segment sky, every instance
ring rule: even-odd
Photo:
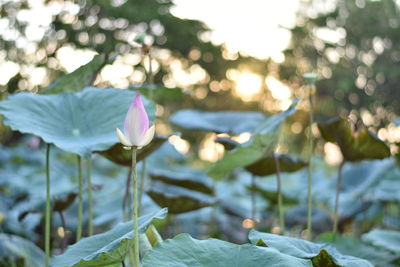
[[[295,21],[295,15],[299,5],[299,0],[280,0],[278,1],[268,0],[181,0],[175,0],[176,7],[171,11],[175,15],[182,18],[195,19],[203,21],[213,30],[212,35],[212,41],[216,44],[225,43],[229,52],[241,52],[248,55],[265,59],[271,57],[276,61],[282,61],[282,56],[281,51],[287,46],[290,39],[290,33],[286,28],[294,27]]]

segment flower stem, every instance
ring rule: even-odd
[[[280,167],[278,158],[277,158],[274,153],[273,156],[275,164],[276,173],[277,183],[278,203],[279,217],[280,233],[284,235],[285,229],[284,214],[283,209],[282,190],[282,186],[280,174]]]
[[[341,187],[342,175],[342,171],[344,163],[344,161],[339,165],[338,172],[337,181],[336,192],[335,205],[334,216],[333,231],[331,231],[335,234],[337,232],[338,228],[339,210],[339,199]]]
[[[88,235],[91,236],[93,235],[93,205],[92,192],[91,173],[91,161],[90,156],[86,161],[86,176],[87,184],[88,204],[88,210],[89,214],[88,223],[89,224],[88,229]]]
[[[314,139],[312,131],[312,126],[314,122],[314,109],[312,95],[315,87],[314,85],[310,85],[309,92],[309,104],[310,108],[309,123],[309,147],[308,168],[308,202],[307,223],[307,239],[311,241],[312,233],[312,199],[312,159],[313,153]]]
[[[132,147],[132,166],[133,194],[134,209],[133,210],[133,223],[134,227],[133,231],[134,251],[134,262],[133,266],[136,267],[140,267],[139,252],[139,242],[138,221],[138,185],[137,181],[136,162],[136,157],[137,149],[136,147]]]
[[[78,196],[78,219],[77,226],[76,241],[79,241],[82,235],[82,224],[83,204],[83,184],[82,165],[82,160],[81,156],[78,155],[77,157],[78,169],[78,185],[79,189]]]
[[[130,166],[127,174],[125,192],[122,203],[122,208],[123,220],[124,222],[128,221],[129,216],[130,214],[126,212],[126,207],[129,199],[130,191],[130,187],[132,172],[132,166]],[[128,205],[130,210],[131,205],[129,203]]]
[[[51,208],[50,187],[50,152],[51,144],[47,144],[46,153],[46,200],[45,221],[45,266],[47,267],[49,266],[50,258],[50,245],[51,223]]]
[[[256,184],[255,175],[252,175],[251,178],[251,183],[252,187],[251,192],[251,207],[252,205],[251,214],[251,218],[255,225],[257,217],[256,219]]]
[[[64,235],[62,239],[61,246],[61,250],[63,254],[67,245],[68,239],[67,234],[65,217],[62,210],[60,210],[59,213],[61,224],[64,230]]]
[[[144,159],[142,160],[141,177],[140,185],[139,196],[139,203],[138,212],[140,215],[140,213],[142,206],[142,202],[144,190],[144,188],[146,177],[146,159]]]

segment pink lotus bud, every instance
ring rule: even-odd
[[[118,128],[116,129],[118,137],[123,145],[130,147],[135,146],[139,148],[143,147],[150,143],[154,136],[155,132],[155,127],[154,123],[150,128],[149,125],[149,121],[148,116],[146,112],[140,97],[140,93],[136,91],[136,95],[134,100],[130,106],[125,118],[124,129],[124,133]]]

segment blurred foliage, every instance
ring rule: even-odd
[[[369,266],[367,262],[346,255],[364,258],[386,267],[399,263],[398,232],[386,230],[370,230],[374,228],[399,230],[399,185],[400,169],[394,158],[357,162],[366,158],[383,158],[391,155],[388,146],[375,138],[374,132],[394,119],[394,113],[399,113],[399,69],[392,66],[400,62],[398,4],[393,0],[372,1],[368,0],[347,1],[339,0],[334,5],[319,5],[320,1],[302,2],[296,25],[291,31],[293,43],[284,51],[285,60],[282,64],[235,55],[229,59],[223,46],[213,45],[209,39],[209,29],[199,21],[177,18],[171,12],[173,0],[118,0],[44,1],[47,6],[62,2],[62,8],[55,11],[42,39],[28,45],[29,23],[18,14],[31,8],[28,0],[0,2],[0,15],[7,20],[13,36],[0,35],[0,56],[19,65],[20,69],[6,86],[0,87],[0,99],[21,90],[49,92],[74,91],[58,95],[79,95],[85,86],[112,87],[110,83],[97,75],[102,68],[127,54],[139,58],[132,68],[147,76],[147,85],[130,84],[125,87],[133,91],[138,90],[155,103],[157,129],[170,133],[174,124],[182,130],[182,134],[158,138],[138,155],[138,173],[145,176],[142,210],[144,214],[168,206],[170,215],[158,226],[162,236],[171,237],[178,233],[187,232],[199,239],[212,236],[238,243],[246,242],[249,227],[271,233],[276,230],[277,186],[272,155],[279,155],[282,171],[295,171],[281,174],[287,234],[301,236],[305,225],[307,181],[306,170],[298,170],[307,164],[292,154],[308,152],[303,147],[309,115],[301,101],[296,114],[293,107],[282,113],[266,116],[265,111],[271,112],[275,100],[265,86],[263,97],[246,103],[232,95],[233,82],[227,79],[227,69],[245,67],[263,77],[278,76],[291,86],[293,95],[303,97],[310,93],[299,77],[310,71],[318,72],[316,100],[318,120],[338,114],[357,118],[366,109],[374,116],[370,122],[363,121],[366,127],[356,133],[345,120],[335,121],[319,134],[328,141],[336,141],[348,162],[344,166],[339,215],[339,232],[362,236],[361,240],[341,237],[332,241],[329,234],[318,239],[323,245],[292,238],[256,232],[253,242],[242,247],[215,240],[199,241],[184,235],[162,242],[156,231],[140,242],[148,249],[158,242],[162,243],[146,255],[145,264],[165,263],[163,249],[168,248],[182,254],[181,260],[190,261],[197,257],[183,253],[186,246],[195,252],[202,248],[210,253],[198,256],[201,262],[227,257],[231,260],[232,247],[242,249],[244,264],[258,258],[247,255],[255,252],[282,260],[310,264],[312,259],[315,266],[348,266],[349,261],[355,261],[356,266]],[[29,262],[36,251],[43,247],[44,153],[39,138],[14,133],[0,148],[0,224],[1,230],[0,245],[6,252],[12,248],[10,240],[20,245],[14,252],[0,255],[5,261]],[[123,220],[122,203],[129,157],[120,145],[114,145],[106,152],[92,154],[95,237],[89,239],[87,247],[107,247],[106,259],[110,259],[127,244],[126,231],[102,242],[95,242],[103,234],[107,237],[122,225],[112,228]],[[66,144],[64,153],[57,148],[52,152],[51,185],[54,215],[51,245],[54,254],[58,254],[75,241],[77,176],[75,158],[65,151],[71,151],[71,144]],[[332,175],[332,167],[316,157],[313,161],[314,235],[330,229],[336,182]],[[91,62],[60,78],[64,70],[57,58],[57,52],[64,47],[86,49],[100,53]],[[172,63],[177,59],[185,71],[200,67],[206,72],[205,78],[182,89],[177,85],[167,89],[166,81],[172,73]],[[11,112],[15,124],[19,119],[27,132],[43,135],[42,131],[34,132],[37,118],[49,123],[48,116],[58,115],[61,104],[38,118],[33,116],[47,111],[45,104],[27,113]],[[228,151],[213,164],[200,160],[196,155],[205,144],[205,137],[210,137],[211,143],[217,138]],[[94,122],[119,110],[106,105],[105,99],[82,104],[96,111],[89,121]],[[46,81],[41,85],[28,84],[27,77],[31,66],[46,68]],[[149,45],[153,59],[158,62],[152,86],[147,70]],[[56,141],[64,139],[65,120],[54,120]],[[73,263],[86,255],[74,253],[84,243],[79,242],[60,258],[61,262],[71,253]],[[250,164],[256,165],[258,177],[255,185],[251,183],[251,174],[244,169]],[[134,47],[130,42],[138,35],[142,36],[147,49]],[[17,108],[35,106],[31,97],[10,106]],[[242,132],[252,132],[247,142],[237,142]],[[250,220],[253,206],[257,209],[259,221]],[[269,246],[277,249],[260,248],[260,237]],[[316,150],[321,151],[324,144],[322,138],[317,141]],[[362,253],[376,248],[376,257]],[[183,154],[176,150],[186,146],[189,151]],[[57,97],[53,95],[34,95],[39,98]],[[85,230],[88,222],[86,213],[83,218]],[[74,135],[75,128],[69,128],[68,135]],[[214,258],[212,253],[217,250],[223,251]],[[114,128],[95,123],[99,128]],[[279,140],[279,154],[274,153]],[[16,95],[1,103],[9,103]],[[123,101],[106,98],[114,103]],[[133,203],[127,198],[128,208]],[[142,159],[146,158],[147,170]]]
[[[228,59],[223,56],[224,46],[212,44],[209,38],[210,30],[205,24],[199,21],[179,18],[172,14],[173,1],[167,0],[111,1],[107,0],[61,1],[50,0],[45,3],[47,7],[59,6],[51,17],[52,21],[49,26],[45,26],[45,36],[36,42],[28,41],[29,30],[29,22],[16,15],[31,8],[31,4],[26,0],[6,1],[0,4],[0,15],[8,19],[9,29],[16,34],[11,38],[0,34],[0,50],[5,52],[5,60],[14,62],[21,66],[20,70],[1,90],[10,93],[20,90],[38,90],[38,86],[27,83],[28,73],[23,73],[22,68],[29,66],[43,67],[47,70],[46,81],[55,81],[64,71],[57,59],[57,51],[63,47],[71,47],[79,49],[88,49],[101,54],[105,54],[107,59],[114,59],[119,55],[140,53],[140,49],[132,45],[135,35],[144,34],[144,43],[152,45],[152,57],[160,66],[154,76],[154,82],[159,85],[164,81],[167,75],[171,73],[171,62],[176,59],[180,61],[185,71],[189,71],[193,67],[201,67],[207,74],[205,80],[194,86],[205,88],[213,99],[207,104],[215,106],[221,94],[232,99],[222,104],[231,107],[238,104],[238,100],[233,100],[231,94],[224,92],[218,94],[208,91],[208,85],[212,80],[229,84],[225,72],[230,68],[235,68],[242,64],[246,65],[257,72],[265,72],[267,64],[263,61],[237,54],[234,59]],[[132,67],[146,73],[145,64],[145,57]],[[98,85],[109,86],[108,81],[98,81]],[[28,48],[21,43],[30,43]],[[193,88],[193,84],[187,87]],[[196,103],[202,105],[206,103]]]
[[[350,110],[357,110],[366,109],[376,116],[373,126],[378,126],[393,120],[393,113],[400,114],[400,106],[398,85],[400,81],[400,69],[392,67],[400,62],[400,22],[399,17],[400,7],[398,1],[392,0],[383,0],[379,1],[365,0],[350,1],[340,0],[335,4],[324,5],[322,1],[314,0],[303,4],[297,18],[297,25],[291,30],[292,36],[291,45],[284,51],[285,59],[279,70],[281,78],[295,84],[300,85],[301,74],[311,71],[317,71],[319,76],[317,83],[318,100],[317,105],[321,113],[330,116],[338,113],[346,116]]]

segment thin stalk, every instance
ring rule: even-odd
[[[123,220],[126,221],[128,220],[129,214],[126,213],[126,206],[129,198],[130,192],[130,182],[132,174],[132,166],[130,166],[128,172],[128,174],[126,179],[126,183],[125,192],[122,203],[122,206]],[[130,205],[129,206],[130,208]]]
[[[82,165],[82,157],[78,155],[77,157],[78,171],[78,185],[79,189],[78,196],[78,219],[77,226],[76,241],[79,241],[82,235],[82,224],[83,204],[83,184]]]
[[[147,53],[148,58],[149,62],[149,68],[147,74],[147,83],[150,85],[154,85],[154,78],[152,62],[151,49],[150,47]],[[153,89],[155,88],[149,88],[149,95],[148,95],[150,100],[154,101],[154,94]]]
[[[283,209],[282,189],[282,184],[281,182],[280,171],[281,173],[279,161],[275,155],[273,155],[274,160],[275,164],[276,172],[277,183],[278,203],[279,218],[280,232],[282,234],[284,234],[285,230],[284,212]]]
[[[252,205],[251,214],[252,221],[254,222],[255,225],[256,219],[256,182],[254,174],[253,176],[252,174],[251,181],[252,188],[251,193],[251,207]]]
[[[134,262],[133,266],[136,267],[140,267],[139,250],[139,242],[138,221],[138,185],[137,181],[136,164],[136,155],[137,149],[136,147],[132,147],[132,175],[133,185],[132,190],[133,188],[133,201],[134,205],[133,214],[133,219],[134,229],[133,233],[134,247],[133,245],[134,251]]]
[[[65,217],[62,210],[60,210],[59,213],[60,218],[62,227],[63,227],[64,231],[64,235],[62,239],[61,246],[61,251],[64,252],[66,247],[67,247],[67,237],[66,224]]]
[[[152,57],[150,51],[150,49],[148,53],[149,64],[148,79],[148,83],[152,85],[153,83],[154,85],[154,77],[152,65]]]
[[[88,204],[88,210],[89,214],[88,223],[88,235],[91,236],[93,235],[93,205],[92,192],[91,173],[91,160],[89,157],[86,161],[86,178],[87,184]]]
[[[339,166],[338,171],[336,191],[335,205],[334,216],[333,231],[334,235],[336,233],[338,229],[339,211],[339,199],[341,188],[342,175],[342,171],[344,163],[344,160]]]
[[[312,199],[312,159],[313,153],[314,139],[312,131],[312,126],[314,122],[314,107],[312,97],[312,92],[314,88],[314,85],[311,85],[309,89],[309,104],[310,108],[309,127],[309,147],[308,168],[308,202],[307,223],[307,239],[311,241],[312,231],[312,204],[313,206]]]
[[[139,195],[139,202],[138,213],[140,214],[141,209],[142,205],[142,201],[143,197],[144,188],[146,177],[146,159],[144,159],[142,160],[141,177]]]
[[[47,143],[46,154],[46,199],[45,220],[45,266],[48,267],[50,262],[50,254],[51,222],[51,207],[50,186],[50,149],[51,145]]]

